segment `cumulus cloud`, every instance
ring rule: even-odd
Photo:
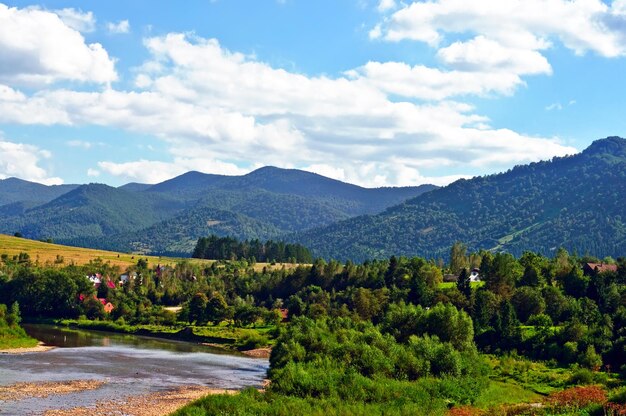
[[[122,20],[116,23],[111,22],[107,23],[107,29],[109,33],[114,34],[126,34],[130,32],[130,25],[128,20]]]
[[[393,9],[397,7],[396,4],[395,0],[380,0],[377,7],[377,10],[382,13],[386,12]]]
[[[476,2],[469,2],[462,0],[434,0],[429,2],[416,1],[393,14],[385,24],[381,34],[387,39],[392,41],[406,39],[421,41],[435,46],[444,41],[446,34],[459,34],[470,33],[479,34],[506,46],[534,50],[544,48],[549,45],[550,39],[558,39],[566,47],[578,53],[593,51],[605,57],[614,57],[626,54],[626,47],[624,40],[623,0],[616,1],[610,6],[600,0],[487,0]]]
[[[56,13],[35,8],[17,9],[0,3],[0,83],[7,85],[44,85],[64,80],[107,84],[117,79],[114,62],[108,55],[107,51],[98,43],[87,44],[77,27],[88,28],[86,15],[71,9],[65,9]]]
[[[522,85],[523,81],[518,75],[506,72],[490,72],[444,71],[434,68],[418,65],[412,67],[402,62],[370,62],[355,70],[349,71],[347,74],[390,94],[426,100],[441,100],[460,95],[486,95],[490,93],[505,94],[512,94],[517,86]]]
[[[66,8],[53,11],[58,15],[65,25],[81,33],[90,33],[95,31],[96,27],[96,20],[92,11],[85,12],[71,8]]]
[[[465,175],[433,178],[427,171],[442,167],[453,167],[457,170],[490,171],[513,164],[573,153],[577,150],[561,144],[556,139],[529,137],[509,130],[490,128],[488,119],[465,103],[449,100],[454,96],[471,94],[510,93],[522,80],[493,70],[491,78],[481,73],[441,70],[398,63],[369,63],[337,77],[305,75],[273,67],[253,57],[227,50],[216,39],[202,39],[181,33],[146,39],[145,44],[152,57],[137,69],[137,90],[87,92],[62,89],[41,91],[30,97],[11,87],[0,88],[0,120],[33,124],[101,125],[159,137],[169,145],[172,162],[144,160],[125,162],[102,160],[97,170],[129,180],[154,183],[193,169],[213,173],[240,174],[262,165],[304,168],[342,180],[368,186],[397,185],[414,185],[427,182],[442,183]],[[38,119],[27,118],[34,111],[39,111]],[[424,103],[415,103],[414,98],[425,99]]]
[[[146,160],[119,163],[108,161],[104,161],[97,163],[101,170],[109,174],[120,177],[126,180],[135,181],[151,184],[158,183],[182,174],[189,171],[197,171],[209,173],[219,172],[220,174],[233,175],[247,174],[248,170],[240,168],[234,164],[201,158],[189,158],[177,157],[173,162],[169,162]]]
[[[10,177],[17,177],[26,180],[42,183],[47,185],[62,184],[63,180],[57,177],[51,177],[47,171],[38,164],[43,160],[51,157],[50,152],[31,145],[6,141],[0,135],[0,179],[4,179]]]

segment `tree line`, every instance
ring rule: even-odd
[[[210,235],[212,236],[199,238],[192,255],[193,258],[209,259],[216,260],[230,260],[249,259],[255,262],[269,262],[312,263],[312,256],[309,250],[305,247],[299,244],[291,244],[280,241],[275,241],[269,240],[264,243],[257,239],[241,241],[231,237],[219,237],[215,235]]]

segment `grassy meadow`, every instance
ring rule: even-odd
[[[0,234],[0,254],[6,254],[10,257],[17,256],[21,253],[27,253],[31,260],[43,264],[50,264],[61,263],[67,265],[73,263],[77,265],[83,265],[100,258],[104,263],[108,262],[113,266],[118,266],[123,269],[136,264],[139,257],[147,260],[149,268],[158,264],[165,265],[174,265],[181,261],[188,261],[195,264],[205,264],[209,265],[215,261],[211,260],[184,258],[176,258],[116,252],[96,249],[67,246]],[[272,265],[268,263],[255,263],[254,270],[259,271],[266,267],[279,270],[283,266],[288,269],[292,269],[298,265],[286,263],[279,263]]]

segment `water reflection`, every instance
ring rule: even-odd
[[[219,349],[192,343],[150,337],[91,330],[69,329],[69,328],[37,324],[23,324],[24,328],[29,335],[49,345],[65,348],[69,348],[93,346],[104,346],[123,345],[158,349],[176,352],[208,352],[216,354],[221,354],[234,355],[232,353]]]

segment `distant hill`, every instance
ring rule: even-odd
[[[560,246],[580,254],[591,253],[598,256],[622,256],[626,254],[626,139],[612,137],[596,141],[580,154],[516,167],[504,173],[454,182],[448,186],[424,194],[375,215],[360,216],[292,236],[292,241],[301,243],[313,250],[313,255],[359,261],[372,258],[383,258],[392,255],[418,255],[428,257],[447,257],[450,246],[456,241],[463,241],[471,250],[486,249],[506,251],[518,254],[527,249],[550,255]]]
[[[52,238],[56,240],[63,240],[88,236],[101,237],[144,228],[173,214],[173,212],[162,207],[158,200],[101,184],[89,184],[80,186],[45,204],[31,208],[21,215],[7,218],[0,222],[0,232],[7,233],[20,232],[25,236],[33,238]]]
[[[15,178],[0,180],[0,207],[8,204],[19,203],[25,203],[26,205],[41,204],[48,202],[78,187],[78,185],[58,185],[48,186]]]
[[[436,188],[431,185],[413,187],[368,189],[334,180],[315,174],[297,170],[268,167],[240,176],[211,175],[192,171],[156,185],[132,183],[116,188],[100,184],[69,186],[68,191],[53,199],[39,202],[28,200],[16,201],[12,191],[0,196],[8,203],[0,205],[0,232],[11,234],[18,231],[28,238],[48,239],[82,246],[115,249],[124,251],[137,249],[146,252],[183,254],[192,250],[196,239],[201,236],[214,234],[242,239],[256,238],[265,239],[322,226],[362,214],[379,212],[387,207]],[[31,184],[47,195],[52,193],[45,185]]]

